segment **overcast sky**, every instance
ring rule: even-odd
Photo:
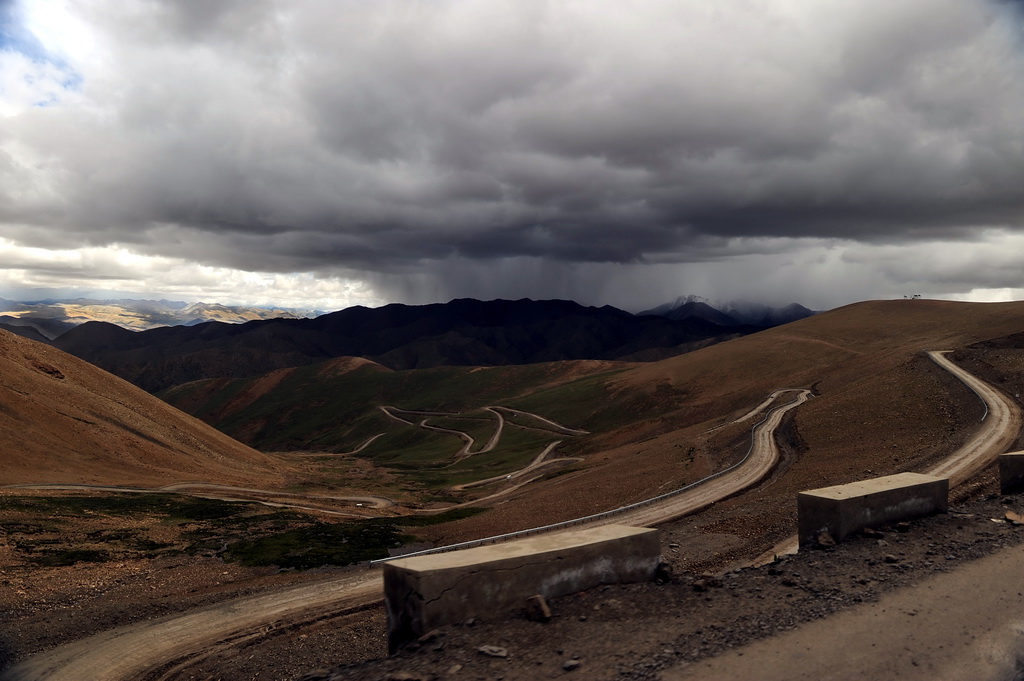
[[[0,0],[0,295],[38,288],[144,294],[179,299],[335,309],[353,304],[422,303],[461,297],[564,298],[637,310],[688,295],[827,308],[863,299],[909,295],[974,300],[1024,299],[1024,14],[1019,3],[991,0],[706,0],[595,2],[587,0],[92,0]]]

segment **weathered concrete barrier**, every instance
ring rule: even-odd
[[[945,512],[948,508],[948,479],[913,473],[903,473],[802,492],[797,494],[799,543],[801,547],[814,543],[821,532],[825,531],[838,541],[859,530],[938,512]]]
[[[1002,454],[999,458],[1000,489],[1002,494],[1007,494],[1024,491],[1024,451],[1019,451]]]
[[[598,527],[537,536],[510,542],[457,551],[393,560],[384,564],[384,586],[388,623],[389,648],[391,652],[438,626],[480,616],[508,613],[526,606],[527,598],[538,594],[548,598],[566,595],[608,583],[645,581],[653,579],[660,559],[660,545],[657,530],[616,525]]]

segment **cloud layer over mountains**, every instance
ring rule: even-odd
[[[559,295],[594,302],[654,304],[684,293],[747,297],[754,287],[780,302],[798,299],[812,306],[899,292],[965,296],[978,289],[1024,289],[1019,259],[1024,201],[1024,21],[1016,3],[953,0],[688,2],[589,3],[566,0],[311,1],[231,0],[185,3],[167,1],[142,3],[3,3],[3,51],[0,56],[0,264],[29,282],[79,278],[131,280],[139,269],[156,285],[188,265],[232,271],[333,276],[353,295],[420,302],[460,295]],[[141,258],[115,271],[76,258],[40,279],[50,253],[114,247]]]

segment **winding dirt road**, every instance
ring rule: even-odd
[[[946,356],[950,351],[927,351],[929,358],[967,385],[985,403],[986,411],[981,426],[971,439],[938,464],[922,472],[929,475],[949,478],[951,488],[966,481],[1009,449],[1018,436],[1024,424],[1021,409],[1010,398],[949,360]],[[778,555],[790,554],[798,552],[798,536],[792,535],[756,558],[751,564],[756,566],[771,562]]]
[[[383,584],[380,569],[371,569],[316,583],[237,599],[186,613],[110,630],[39,654],[0,674],[0,681],[59,681],[72,678],[94,681],[155,681],[174,678],[174,673],[231,645],[262,634],[276,626],[292,626],[321,619],[325,613],[338,613],[367,606],[382,600]],[[610,517],[606,522],[656,524],[692,511],[752,485],[771,469],[778,454],[772,436],[787,411],[806,401],[809,391],[800,391],[797,399],[772,411],[754,430],[750,453],[732,471],[702,486],[696,495],[683,494],[629,513]],[[552,443],[525,468],[517,472],[519,477],[550,463],[544,460],[558,443]],[[504,494],[530,483],[530,479],[497,494]],[[553,426],[566,431],[576,430],[542,419]]]
[[[174,672],[227,646],[270,631],[282,620],[292,622],[319,619],[328,604],[332,612],[356,609],[381,599],[383,586],[380,569],[361,571],[343,577],[233,600],[178,615],[173,615],[110,630],[45,652],[0,673],[0,681],[65,681],[76,679],[95,681],[144,681],[173,678]]]
[[[549,455],[562,441],[558,440],[549,444],[525,467],[511,473],[452,486],[451,491],[462,491],[506,480],[515,480],[540,468],[559,463],[577,462],[584,460],[580,457],[563,457],[547,459]]]
[[[95,681],[137,681],[172,678],[172,673],[239,640],[261,634],[281,621],[290,625],[318,619],[326,613],[360,608],[381,600],[382,582],[380,571],[371,569],[309,585],[243,598],[186,613],[112,630],[44,652],[0,674],[0,681],[55,681],[74,678]],[[762,479],[777,461],[778,451],[772,436],[787,412],[806,401],[810,391],[801,390],[793,401],[770,411],[764,421],[753,429],[750,453],[731,470],[691,489],[607,518],[607,522],[653,525],[684,515],[749,487]],[[939,352],[929,354],[935,361],[958,376],[984,400],[990,413],[978,434],[944,462],[928,472],[962,480],[1003,451],[1016,436],[1021,425],[1021,412],[1008,398],[954,365]],[[767,407],[767,401],[741,419],[749,418]]]
[[[306,458],[344,457],[357,454],[361,452],[371,445],[377,439],[384,436],[387,433],[379,433],[372,436],[354,449],[346,452],[316,452],[304,453],[297,455]],[[287,454],[295,455],[290,452]]]
[[[985,403],[987,411],[982,426],[974,437],[939,464],[924,472],[930,475],[949,478],[951,487],[960,484],[996,459],[1000,454],[1007,451],[1015,441],[1022,427],[1022,412],[1012,399],[974,376],[955,364],[945,356],[950,351],[928,351],[928,356],[941,367],[947,370],[968,386]]]
[[[153,488],[58,483],[54,484],[25,484],[0,486],[1,489],[92,491],[139,494],[150,494],[171,493],[232,502],[254,503],[274,508],[286,508],[351,518],[365,518],[365,514],[337,510],[316,502],[339,502],[377,509],[383,509],[394,505],[394,501],[385,497],[375,496],[346,496],[312,495],[240,487],[210,483],[179,483]],[[236,493],[229,496],[228,492]]]
[[[753,428],[751,447],[747,455],[739,464],[707,481],[683,492],[610,517],[604,522],[640,526],[654,526],[694,512],[759,483],[778,463],[779,452],[773,435],[787,413],[807,401],[811,394],[809,390],[781,390],[772,393],[772,399],[776,399],[786,392],[797,392],[794,400],[771,410],[763,421]],[[749,413],[738,421],[750,419]],[[766,407],[763,402],[758,411]]]
[[[427,430],[454,435],[463,440],[464,444],[454,455],[457,462],[476,454],[486,453],[495,449],[501,437],[505,423],[503,416],[493,407],[484,407],[483,410],[492,413],[497,420],[497,425],[495,430],[484,446],[474,452],[472,448],[475,444],[475,438],[463,431],[431,425],[427,423],[428,419],[421,419],[418,423],[410,421],[399,416],[398,413],[411,414],[422,416],[455,416],[459,414],[451,413],[405,410],[390,406],[379,406],[380,410],[393,419],[405,424],[412,425]]]
[[[514,416],[519,415],[530,417],[548,425],[553,430],[560,433],[571,435],[585,435],[591,433],[589,431],[571,428],[558,423],[548,418],[532,413],[506,407],[495,406],[486,408],[491,411],[500,410],[505,411]]]

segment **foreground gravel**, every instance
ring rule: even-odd
[[[502,679],[506,681],[559,678],[568,674],[589,679],[657,679],[666,669],[714,655],[758,639],[762,639],[920,581],[935,573],[955,571],[957,567],[1007,547],[1024,543],[1024,527],[1007,521],[1006,513],[1024,513],[1024,497],[988,494],[958,505],[945,514],[885,528],[853,538],[839,545],[789,556],[759,568],[743,568],[701,575],[677,574],[668,585],[644,584],[606,586],[551,601],[554,618],[548,623],[528,621],[523,614],[506,619],[477,618],[439,629],[395,656],[312,671],[301,677],[306,680],[365,680]]]

